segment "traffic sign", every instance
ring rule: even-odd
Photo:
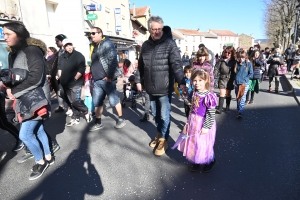
[[[86,10],[89,11],[101,11],[102,9],[102,5],[100,4],[93,4],[89,5],[86,5]]]
[[[97,20],[98,18],[97,14],[88,14],[87,17],[88,20]]]

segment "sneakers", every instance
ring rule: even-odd
[[[164,154],[168,147],[168,144],[166,140],[164,139],[166,138],[159,138],[158,143],[158,145],[154,153],[156,156],[160,156]]]
[[[249,100],[246,100],[245,103],[245,105],[249,104]]]
[[[254,104],[254,101],[252,100],[250,100],[249,104]]]
[[[92,117],[91,113],[87,113],[86,115],[85,113],[85,118],[87,123],[90,123],[92,121]]]
[[[125,120],[121,118],[119,118],[115,126],[114,127],[118,129],[119,129],[125,126],[126,124]]]
[[[209,164],[204,165],[203,170],[203,172],[209,172],[212,168],[214,165],[216,161],[216,159],[215,159]]]
[[[149,146],[153,148],[158,144],[159,140],[160,137],[161,139],[162,135],[161,133],[158,133],[154,140],[150,142]]]
[[[278,94],[279,93],[278,90],[275,89],[275,93]]]
[[[140,119],[140,122],[145,122],[149,120],[149,114],[145,113],[143,117],[143,118]]]
[[[11,150],[16,152],[22,150],[23,149],[25,145],[24,144],[21,140],[17,141],[15,147]]]
[[[192,164],[190,168],[190,171],[195,172],[199,169],[200,165],[201,164]]]
[[[101,124],[96,123],[88,130],[90,131],[94,131],[99,130],[103,128],[103,125]]]
[[[23,163],[29,159],[33,158],[34,156],[33,155],[27,147],[25,146],[24,150],[25,148],[25,154],[18,159],[17,160],[18,163]]]
[[[4,161],[5,156],[6,158],[7,152],[4,152],[0,151],[0,163],[3,159]]]
[[[80,123],[80,120],[78,119],[71,119],[70,122],[66,123],[66,126],[70,127],[71,126],[76,125]]]
[[[48,168],[49,164],[46,160],[44,163],[45,164],[40,164],[36,163],[32,168],[32,172],[29,177],[29,180],[33,180],[37,179],[43,175],[44,171]]]
[[[56,113],[63,112],[64,112],[64,108],[60,106],[57,108],[56,108],[54,112]]]
[[[52,140],[51,150],[50,148],[51,152],[52,155],[60,149],[60,147],[57,142],[53,141]]]
[[[239,113],[238,112],[237,119],[242,119],[242,115]]]
[[[73,111],[70,109],[68,109],[68,110],[65,114],[70,117],[73,115]]]
[[[271,86],[269,89],[270,93],[272,90]]]
[[[49,165],[50,165],[54,164],[55,160],[55,157],[53,156],[52,155],[50,160],[46,160],[46,163],[47,161]]]

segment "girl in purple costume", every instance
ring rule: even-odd
[[[193,163],[190,169],[192,171],[197,171],[200,165],[200,164],[204,164],[203,171],[206,172],[210,171],[215,163],[214,149],[213,148],[215,141],[216,131],[215,112],[215,108],[217,104],[217,96],[212,92],[210,92],[210,79],[209,75],[205,70],[201,69],[195,69],[192,73],[191,79],[194,86],[194,90],[191,95],[191,101],[192,105],[189,117],[183,131],[177,140],[173,148],[174,150],[178,145],[178,150],[182,152],[185,157],[192,163]]]

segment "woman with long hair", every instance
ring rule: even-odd
[[[214,80],[213,69],[210,63],[209,62],[209,54],[206,48],[205,47],[201,47],[198,51],[196,55],[196,62],[193,63],[193,68],[196,69],[203,69],[209,74],[210,78],[210,91],[213,92],[214,92]]]
[[[275,48],[273,52],[271,53],[273,53],[269,58],[267,62],[267,64],[270,64],[269,67],[267,76],[269,77],[269,90],[271,93],[272,89],[272,85],[271,87],[274,77],[275,79],[275,93],[278,93],[279,83],[279,77],[277,71],[277,67],[283,64],[283,59],[281,55],[280,54],[280,50],[279,48]]]
[[[235,76],[234,68],[236,64],[236,52],[234,47],[230,46],[226,47],[224,51],[222,52],[222,56],[215,66],[214,71],[214,75],[215,77],[219,76],[218,87],[220,92],[219,101],[219,106],[217,110],[216,111],[217,114],[221,114],[223,109],[223,105],[225,97],[226,97],[226,111],[228,111],[230,106],[231,98],[231,92],[234,88],[234,84],[233,84]]]
[[[51,87],[50,89],[52,92],[52,89],[56,88],[57,81],[55,77],[57,72],[57,70],[55,68],[55,63],[57,62],[58,56],[57,51],[55,47],[48,47],[47,52],[46,67],[47,65],[47,74],[46,76],[49,82]],[[57,96],[58,96],[57,91],[56,89],[54,90]]]
[[[51,154],[48,139],[43,126],[43,120],[50,117],[50,91],[49,86],[46,80],[46,67],[44,59],[44,55],[46,54],[46,45],[40,40],[30,38],[30,34],[23,24],[16,22],[3,24],[4,39],[9,47],[9,70],[20,78],[16,80],[10,80],[8,75],[5,84],[7,88],[6,92],[9,99],[17,101],[15,111],[19,121],[21,123],[20,134],[20,138],[25,144],[34,156],[36,163],[32,168],[29,180],[34,180],[40,177],[48,167],[50,165],[54,163],[54,158]],[[41,142],[43,150],[39,147]]]

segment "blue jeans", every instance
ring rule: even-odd
[[[239,101],[237,99],[237,109],[239,114],[243,114],[245,103],[246,99],[246,95],[248,91],[249,87],[249,83],[246,83],[245,90],[243,95]],[[235,89],[236,97],[238,94],[239,86],[241,85],[237,84],[235,87]]]
[[[117,105],[120,102],[119,99],[117,92],[116,87],[117,80],[111,81],[113,82],[108,82],[104,80],[98,80],[94,82],[93,92],[92,97],[94,102],[94,106],[96,107],[103,106],[103,103],[106,96],[107,95],[109,100],[110,106],[113,107]]]
[[[25,144],[31,152],[35,158],[36,163],[37,162],[43,159],[43,153],[40,147],[38,140],[40,141],[43,147],[44,153],[45,155],[49,155],[51,153],[49,147],[48,138],[44,130],[43,124],[43,120],[28,120],[30,121],[26,121],[21,124],[20,134],[19,136],[20,138]],[[35,136],[36,133],[36,138]]]
[[[169,136],[170,122],[171,101],[172,94],[168,94],[170,95],[160,96],[156,96],[148,95],[150,96],[150,100],[152,113],[155,119],[155,122],[157,127],[157,131],[161,133],[162,134],[162,138],[164,138],[167,140]]]

